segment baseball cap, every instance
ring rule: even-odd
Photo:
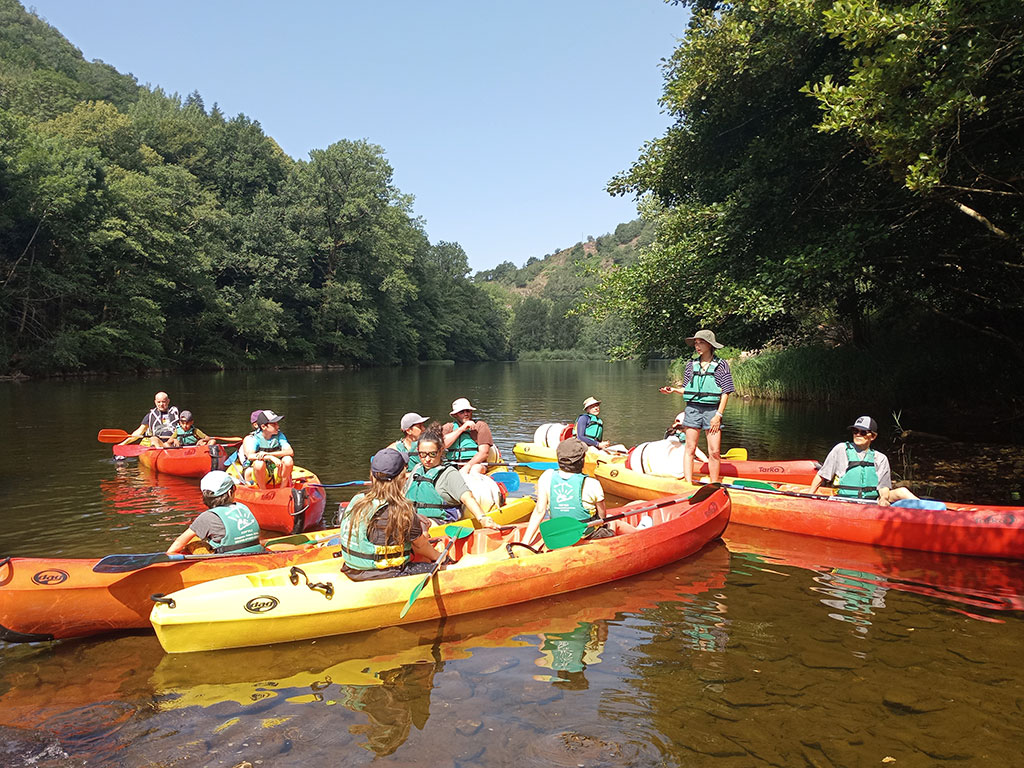
[[[226,472],[217,470],[209,472],[201,479],[200,486],[201,491],[217,496],[221,495],[235,486],[230,475]]]
[[[250,416],[250,423],[256,422],[259,416],[263,411],[262,409],[258,409],[253,411]]]
[[[179,422],[190,422],[194,421],[194,418],[192,412],[188,410],[184,410],[179,413]]]
[[[560,442],[555,450],[559,468],[565,471],[577,471],[582,463],[587,452],[587,445],[576,438],[570,438]]]
[[[390,478],[398,476],[407,465],[407,459],[403,454],[396,450],[391,448],[386,448],[377,452],[371,459],[371,472],[384,475]]]
[[[414,412],[403,414],[401,421],[401,429],[404,431],[409,429],[418,424],[421,424],[429,420],[429,417],[424,417]]]
[[[848,429],[859,429],[868,431],[873,433],[878,434],[878,426],[876,421],[872,418],[868,416],[862,416],[857,418],[853,424],[848,427]]]
[[[264,410],[259,413],[256,419],[256,423],[261,426],[271,423],[277,423],[284,417],[275,413],[271,410]]]
[[[683,423],[686,415],[684,410],[684,412],[680,412],[676,415],[674,419],[674,423],[679,424]]]

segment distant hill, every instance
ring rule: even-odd
[[[606,358],[625,342],[626,325],[621,318],[613,317],[601,320],[570,314],[587,296],[588,291],[596,286],[602,274],[615,267],[633,264],[638,251],[653,240],[654,225],[638,219],[616,226],[615,231],[539,257],[532,257],[521,267],[506,261],[489,270],[478,271],[470,280],[486,290],[511,313],[510,346],[512,353],[520,359],[539,358]]]

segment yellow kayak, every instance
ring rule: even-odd
[[[522,463],[544,462],[557,463],[556,448],[547,447],[534,442],[529,443],[517,443],[513,449],[516,458]],[[621,463],[625,461],[625,454],[610,453],[606,451],[589,448],[584,460],[584,474],[593,477],[598,463]]]
[[[521,498],[508,499],[506,505],[487,513],[490,518],[500,525],[507,525],[525,521],[531,514],[535,506],[535,500],[526,496]],[[481,525],[473,519],[465,518],[453,523],[441,523],[430,528],[428,535],[432,537],[439,537],[444,535],[444,530],[447,525],[457,525],[461,527],[472,527],[480,530]]]

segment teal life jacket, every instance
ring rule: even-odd
[[[446,503],[435,485],[444,471],[458,471],[453,467],[446,465],[441,465],[429,470],[423,470],[421,465],[420,470],[412,476],[410,487],[406,493],[406,497],[412,502],[416,512],[426,517],[434,519],[442,519],[446,517],[445,509],[461,509],[461,500],[454,503]]]
[[[402,453],[407,459],[407,471],[413,472],[417,466],[421,465],[421,461],[418,455],[418,441],[414,442],[410,449],[404,445],[403,439],[399,439],[389,447]]]
[[[589,414],[584,414],[590,419],[584,431],[584,435],[600,443],[603,439],[603,422],[600,417]]]
[[[461,433],[447,451],[447,460],[453,463],[469,462],[478,453],[479,447],[478,443],[472,437],[469,430]],[[460,425],[456,422],[453,422],[453,429],[457,429]]]
[[[846,442],[846,451],[848,466],[845,472],[835,485],[837,496],[871,499],[879,499],[878,484],[878,476],[874,461],[876,452],[869,447],[862,460],[853,442]]]
[[[692,360],[692,376],[688,386],[684,391],[684,399],[688,404],[703,405],[718,405],[723,391],[715,379],[715,372],[721,361],[715,356],[702,372],[699,358]]]
[[[239,502],[235,502],[229,506],[217,507],[209,510],[217,515],[225,526],[225,536],[218,542],[207,542],[216,553],[233,552],[260,552],[265,551],[259,541],[259,524],[248,507]]]
[[[551,518],[562,517],[569,517],[584,522],[591,522],[599,518],[587,510],[583,503],[582,496],[582,488],[587,476],[580,474],[573,474],[568,478],[563,478],[557,470],[553,470],[548,491],[548,505]]]
[[[353,517],[349,512],[364,495],[360,493],[350,502],[340,523],[340,532],[341,548],[345,565],[351,569],[367,571],[400,567],[409,562],[412,556],[412,543],[407,541],[400,545],[377,545],[370,541],[368,532],[375,519],[387,508],[387,503],[375,498],[372,502],[373,508],[371,512],[363,514],[361,523],[353,528]]]
[[[276,452],[281,450],[282,445],[280,432],[271,439],[267,441],[263,436],[262,430],[256,430],[252,435],[255,440],[255,448],[254,453],[263,452]],[[252,459],[242,448],[244,448],[244,440],[238,455],[242,460],[242,465],[245,469],[252,465]]]
[[[184,431],[180,425],[175,428],[174,436],[179,442],[182,447],[190,446],[194,446],[198,444],[198,437],[195,432],[195,427],[193,426]]]

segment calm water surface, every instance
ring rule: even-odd
[[[1023,737],[1020,659],[1024,577],[1020,564],[880,549],[731,526],[723,541],[676,565],[617,584],[496,611],[354,636],[211,654],[167,656],[149,634],[49,644],[0,646],[0,764],[141,766],[332,765],[549,766],[842,766],[1019,765]],[[0,465],[0,554],[85,556],[162,550],[200,509],[196,481],[148,476],[135,464],[116,465],[94,435],[102,427],[133,428],[160,388],[196,414],[198,426],[215,435],[241,434],[250,410],[266,406],[280,412],[299,461],[329,483],[363,478],[369,454],[397,435],[397,421],[407,409],[440,418],[457,395],[470,397],[506,452],[543,422],[572,419],[586,395],[601,397],[608,436],[628,444],[661,437],[680,400],[657,393],[667,368],[591,363],[536,363],[351,371],[198,375],[126,380],[0,384],[0,415],[17,450]],[[724,446],[744,445],[754,457],[821,458],[854,414],[809,406],[732,402]],[[352,495],[332,490],[332,502]]]

